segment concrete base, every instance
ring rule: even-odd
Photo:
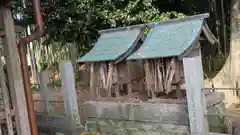
[[[164,135],[168,134],[175,135],[189,135],[189,121],[188,116],[187,107],[184,101],[179,101],[177,105],[175,101],[172,104],[168,99],[168,103],[121,103],[101,101],[90,101],[85,104],[85,114],[87,118],[87,126],[89,131],[105,133],[126,135],[127,134],[135,135],[139,134],[150,135]],[[219,93],[210,93],[206,98],[208,113],[215,114],[224,113],[225,109],[223,103],[224,98],[223,94]],[[208,116],[209,123],[209,127],[211,132],[223,132],[226,130],[223,122],[224,118],[217,116]]]
[[[168,103],[125,103],[127,102],[121,103],[102,101],[92,101],[86,102],[84,105],[80,105],[79,108],[84,108],[80,112],[82,116],[81,117],[86,119],[81,121],[85,121],[86,129],[91,132],[99,132],[103,134],[110,134],[117,135],[115,134],[126,135],[130,134],[133,135],[175,135],[189,135],[189,124],[187,108],[186,102],[182,100],[176,103],[175,100],[172,104],[168,99]],[[39,131],[47,133],[53,133],[60,132],[64,133],[68,135],[79,135],[79,133],[84,131],[84,127],[77,127],[71,124],[68,117],[63,115],[55,115],[37,114],[37,119],[38,127]],[[215,114],[224,113],[224,106],[222,102],[224,98],[221,93],[212,93],[206,97],[208,113]],[[208,116],[210,131],[213,132],[224,132],[224,118],[217,116]]]
[[[37,113],[36,117],[37,119],[37,124],[39,132],[44,133],[50,134],[51,135],[55,135],[55,133],[59,132],[63,133],[67,135],[78,135],[82,132],[84,131],[84,127],[78,127],[71,124],[70,119],[68,116],[60,115],[47,114]]]

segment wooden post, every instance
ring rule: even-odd
[[[0,123],[0,135],[3,135],[2,129],[2,125]]]
[[[116,76],[116,80],[117,82],[115,84],[115,96],[118,97],[120,96],[119,83],[118,82],[119,78],[119,74],[118,69],[116,63],[114,66],[114,71]]]
[[[95,95],[95,91],[94,91],[96,87],[95,86],[95,81],[96,79],[95,78],[96,76],[94,72],[95,72],[95,63],[93,62],[91,63],[90,64],[90,91],[89,89],[90,93],[90,95],[92,99]]]
[[[8,130],[8,135],[12,135],[14,134],[13,131],[13,127],[11,114],[10,109],[9,97],[8,92],[6,85],[6,79],[4,74],[3,65],[1,57],[2,56],[0,53],[0,84],[3,96],[4,104],[5,115],[7,128]]]
[[[3,22],[5,29],[5,31],[6,35],[4,40],[5,40],[3,48],[4,48],[4,52],[6,55],[7,73],[8,73],[11,95],[12,93],[13,105],[16,110],[16,119],[18,135],[29,135],[31,134],[30,130],[29,123],[27,108],[24,90],[22,75],[21,70],[19,55],[16,42],[16,33],[15,33],[13,21],[12,16],[11,10],[12,9],[1,6],[1,11],[3,18]]]
[[[132,94],[132,82],[131,69],[131,62],[128,61],[126,65],[127,67],[126,66],[127,70],[128,84],[127,83],[128,96],[131,96]]]
[[[200,49],[190,52],[193,54],[187,55],[189,56],[183,58],[185,80],[187,99],[189,117],[190,125],[191,135],[208,135],[209,131],[208,126],[207,119],[205,115],[206,105],[204,91],[203,93],[204,84],[203,79],[204,81],[203,75],[202,62],[201,58]]]
[[[177,84],[176,85],[176,95],[178,99],[182,99],[183,98],[182,93],[181,87],[180,84],[181,86],[180,82],[181,84],[180,70],[180,63],[177,59],[176,63],[176,67],[175,78]]]
[[[1,125],[2,133],[2,135],[7,135],[7,130],[5,126],[3,125]]]
[[[239,89],[238,91],[239,87],[239,76],[236,81],[236,85],[235,83],[236,87],[235,85],[236,89],[234,90],[235,92],[237,97],[239,98]]]
[[[63,94],[64,96],[64,104],[65,114],[71,118],[71,123],[72,121],[73,126],[80,126],[80,120],[78,108],[78,104],[77,99],[75,85],[75,81],[73,67],[71,61],[61,61],[59,66],[60,72],[61,81]]]
[[[50,81],[49,80],[49,72],[46,68],[46,70],[40,72],[40,84],[41,96],[43,100],[44,104],[44,112],[49,113],[49,112],[53,112],[53,108],[51,103],[50,103],[52,96],[52,92],[49,90],[47,85],[48,85]]]

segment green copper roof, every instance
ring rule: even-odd
[[[207,26],[205,29],[205,24],[204,19],[209,16],[207,15],[209,14],[202,14],[204,15],[200,15],[193,17],[188,17],[180,19],[171,20],[162,22],[163,23],[160,22],[153,27],[152,28],[146,39],[140,48],[134,53],[127,58],[128,60],[143,59],[147,59],[163,57],[178,56],[184,53],[191,45],[196,43],[195,41],[199,39],[200,34],[202,31],[209,32],[209,30]],[[204,35],[209,37],[211,36],[209,33],[208,35]],[[204,26],[204,31],[203,29]]]
[[[102,33],[100,30],[100,35],[101,35],[96,43],[92,49],[84,56],[77,60],[77,62],[85,62],[108,61],[120,59],[120,57],[127,57],[126,53],[131,53],[131,51],[129,52],[129,49],[131,49],[135,42],[138,38],[142,29],[141,27],[124,27],[126,28],[116,29],[111,29],[102,31]]]

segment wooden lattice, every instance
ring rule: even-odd
[[[1,58],[0,60],[0,114],[3,114],[1,115],[0,116],[0,120],[2,125],[5,124],[7,125],[7,131],[7,135],[13,135],[14,133],[13,128],[12,115],[15,115],[13,114],[13,110],[10,106],[9,89],[7,88],[6,81],[7,81],[6,78],[4,71],[4,69],[2,60]],[[6,130],[1,128],[0,135],[2,131]],[[0,52],[0,57],[2,58],[2,56]],[[6,133],[3,132],[2,134],[6,134]]]

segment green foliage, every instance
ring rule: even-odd
[[[60,45],[64,45],[67,43],[77,42],[80,46],[79,45],[79,50],[87,50],[92,44],[97,39],[98,35],[97,29],[95,25],[97,20],[94,16],[94,6],[95,6],[91,0],[55,0],[51,1],[47,0],[41,0],[41,7],[44,19],[46,36],[44,44],[49,45],[56,42]],[[27,24],[34,24],[34,14],[31,1],[25,4],[27,8],[23,8],[20,0],[14,0],[12,3],[13,9],[14,7],[15,12],[19,12],[23,13],[23,15]]]
[[[40,92],[40,89],[36,86],[31,86],[32,91],[35,92]]]
[[[45,44],[50,44],[53,42],[57,42],[62,44],[76,42],[79,46],[79,50],[83,51],[88,51],[91,46],[96,40],[99,36],[97,31],[100,29],[110,28],[113,27],[125,26],[153,21],[165,20],[174,16],[179,16],[179,14],[175,12],[161,13],[159,11],[153,4],[153,0],[49,0],[41,0],[41,6],[44,18],[45,25],[47,34],[46,37]],[[31,1],[26,4],[27,8],[23,8],[20,0],[13,0],[12,5],[14,8],[15,12],[22,12],[28,24],[34,24],[34,19],[32,5]]]
[[[41,0],[41,6],[44,22],[46,36],[42,39],[43,41],[39,45],[35,44],[35,50],[38,67],[41,69],[49,68],[52,65],[60,60],[67,59],[71,59],[69,54],[72,53],[69,49],[70,48],[69,44],[76,43],[77,54],[75,55],[81,56],[88,52],[99,36],[98,30],[131,25],[146,23],[153,21],[168,20],[168,19],[181,17],[184,15],[173,11],[162,13],[159,10],[154,4],[152,0]],[[11,4],[13,9],[14,14],[18,13],[22,14],[24,19],[29,26],[34,26],[34,14],[32,5],[31,0],[27,1],[25,9],[22,3],[22,0],[12,0]],[[147,33],[151,30],[147,28],[145,33]],[[45,46],[41,46],[43,42]]]
[[[166,20],[177,17],[181,17],[184,15],[177,12],[181,12],[188,15],[204,13],[210,13],[210,18],[207,20],[209,27],[213,33],[219,40],[221,44],[213,46],[207,45],[203,45],[203,57],[208,57],[208,55],[215,56],[222,53],[226,55],[229,53],[230,47],[230,20],[232,7],[231,5],[231,1],[217,1],[215,0],[211,1],[207,0],[203,1],[195,0],[123,0],[41,0],[41,7],[43,12],[46,31],[45,41],[44,44],[50,46],[54,46],[53,48],[65,46],[67,42],[77,42],[78,55],[83,55],[88,51],[99,36],[97,31],[101,29],[105,29],[113,27],[126,26],[153,21]],[[22,0],[12,0],[11,4],[14,12],[14,14],[22,12],[26,20],[26,24],[34,24],[33,9],[31,5],[31,0],[26,0],[27,9],[23,9]],[[55,53],[63,51],[61,49],[57,50],[53,49],[47,53],[40,53],[39,54],[42,66],[46,67],[60,59],[60,55]],[[150,28],[146,28],[146,33],[149,33]],[[50,55],[54,60],[50,59]],[[45,48],[41,49],[45,51]],[[34,50],[40,50],[39,48]],[[49,56],[44,56],[48,54]]]
[[[80,73],[81,72],[78,71],[74,72],[75,81],[76,80],[80,80],[81,78]]]
[[[150,21],[162,21],[171,19],[176,18],[181,18],[185,16],[183,13],[178,13],[174,11],[171,11],[169,12],[158,14]],[[151,28],[150,27],[146,27],[145,32],[145,34],[148,34],[150,32]]]

